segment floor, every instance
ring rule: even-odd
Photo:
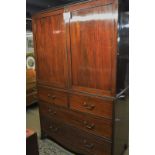
[[[27,107],[26,114],[26,127],[31,129],[37,132],[38,138],[39,151],[39,155],[74,155],[74,154],[66,150],[52,141],[47,139],[41,140],[40,137],[40,127],[39,114],[38,107],[39,106],[36,105],[32,106],[28,108]],[[129,155],[129,151],[127,150],[124,155]]]
[[[32,106],[28,108],[27,107],[26,114],[26,127],[31,129],[37,132],[38,138],[39,151],[39,155],[74,155],[74,154],[66,150],[52,141],[47,139],[41,140],[40,137],[40,124],[39,115],[38,106],[36,105],[37,106]]]

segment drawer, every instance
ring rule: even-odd
[[[69,148],[67,149],[73,150],[78,153],[85,155],[111,155],[111,142],[105,140],[101,138],[88,133],[83,131],[61,123],[57,120],[51,119],[45,118],[47,117],[42,117],[41,125],[42,127],[42,131],[48,135],[50,137],[59,143],[63,146]]]
[[[81,129],[88,132],[111,140],[112,138],[112,121],[111,119],[107,119],[99,117],[94,117],[93,115],[81,113],[79,112],[75,112],[71,110],[66,109],[54,106],[47,103],[41,103],[39,104],[40,108],[40,112],[41,116],[45,116],[51,118],[59,119],[61,121]]]
[[[39,99],[45,101],[49,103],[58,105],[66,107],[68,107],[67,97],[67,93],[63,92],[50,89],[46,88],[38,88],[38,95]]]
[[[83,96],[81,95],[70,95],[70,108],[74,110],[77,110],[83,112],[89,113],[97,116],[108,118],[112,118],[113,105],[113,101],[105,100],[92,97]]]

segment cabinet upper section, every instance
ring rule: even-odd
[[[36,54],[37,60],[37,77],[38,83],[44,84],[55,87],[64,88],[75,91],[91,93],[92,94],[97,94],[103,96],[115,96],[116,86],[116,77],[117,43],[117,1],[113,0],[95,0],[72,5],[66,6],[63,8],[52,10],[38,14],[33,17],[33,27],[35,47]]]

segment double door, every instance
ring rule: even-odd
[[[33,24],[35,34],[37,65],[37,83],[59,88],[66,89],[74,91],[87,92],[93,94],[103,95],[108,96],[115,96],[116,58],[116,52],[117,34],[115,34],[116,29],[117,25],[116,20],[116,16],[113,10],[113,5],[112,0],[101,0],[99,1],[93,1],[88,3],[84,3],[76,5],[68,6],[46,14],[43,14],[34,20],[34,26]]]

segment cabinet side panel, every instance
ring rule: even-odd
[[[129,12],[120,12],[119,15],[119,34],[118,51],[117,72],[117,93],[119,93],[125,88],[129,86]]]
[[[128,140],[129,142],[129,99],[127,91],[126,94],[122,94],[125,95],[125,98],[119,99],[116,100],[115,105],[115,110],[114,127],[114,142],[113,140],[114,145],[112,146],[114,146],[113,151],[113,155],[123,155],[124,151],[128,145],[129,144]]]

